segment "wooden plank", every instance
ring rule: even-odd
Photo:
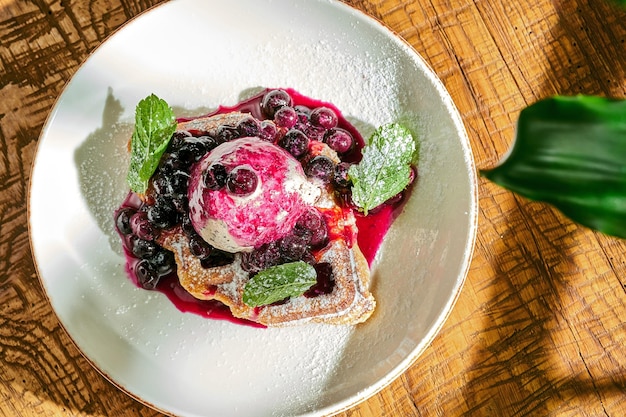
[[[476,250],[465,288],[443,329],[423,355],[399,378],[368,400],[338,415],[343,417],[491,415],[620,416],[626,409],[626,330],[625,325],[626,243],[579,227],[548,206],[525,200],[481,179],[479,229]],[[0,0],[0,272],[0,416],[157,416],[161,414],[135,401],[100,376],[78,352],[58,323],[38,283],[30,252],[25,208],[31,166],[39,134],[49,112],[67,82],[87,56],[124,22],[162,1],[156,0]],[[512,144],[518,112],[533,101],[555,94],[593,94],[626,97],[626,12],[600,0],[498,2],[490,0],[349,0],[349,4],[382,21],[417,50],[441,78],[458,107],[469,134],[478,169],[493,167]]]

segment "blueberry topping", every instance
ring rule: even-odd
[[[204,184],[208,189],[213,190],[218,190],[222,188],[226,185],[228,174],[225,167],[221,164],[217,162],[210,165],[205,172],[203,176],[203,180]]]
[[[308,290],[304,294],[305,297],[310,298],[322,295],[331,293],[334,289],[335,283],[334,275],[331,264],[326,262],[320,262],[322,263],[315,264],[314,267],[317,273],[317,282]]]
[[[308,248],[308,243],[306,237],[298,236],[294,234],[290,234],[282,238],[280,241],[279,247],[281,258],[289,262],[298,260],[302,259],[304,255]]]
[[[311,122],[313,125],[321,127],[325,129],[330,129],[335,127],[338,122],[338,118],[336,114],[333,110],[326,107],[318,107],[311,112],[310,117]]]
[[[256,173],[250,169],[244,166],[240,166],[233,169],[228,175],[226,186],[230,192],[238,196],[245,196],[251,194],[256,190],[258,183],[258,177]]]
[[[292,101],[291,97],[286,91],[279,89],[275,89],[277,90],[272,90],[266,93],[261,103],[261,109],[266,116],[270,119],[274,117],[276,111],[281,108],[287,106],[292,106]]]
[[[160,198],[155,201],[155,204],[148,208],[147,215],[150,222],[160,229],[167,229],[172,227],[178,223],[179,217],[178,211],[172,200],[164,198]]]
[[[218,127],[217,134],[216,138],[219,143],[224,143],[240,137],[239,131],[236,127],[227,125],[223,125]]]
[[[190,132],[186,131],[176,131],[172,136],[168,145],[168,146],[167,150],[170,152],[174,151],[180,148],[185,141],[185,139],[191,137],[192,135]]]
[[[270,142],[274,142],[275,139],[278,131],[277,130],[276,126],[274,124],[267,121],[262,121],[260,125],[261,130],[259,135],[260,139]]]
[[[279,140],[278,144],[296,158],[299,158],[306,154],[308,150],[309,140],[305,133],[299,130],[293,129],[286,133],[284,137]]]
[[[336,187],[341,188],[346,188],[350,187],[352,183],[348,176],[348,171],[351,165],[350,163],[344,162],[339,162],[335,167],[333,178],[333,182]]]
[[[167,154],[162,158],[160,166],[159,173],[167,175],[168,174],[177,171],[185,171],[190,167],[190,163],[179,156],[178,151],[174,151]]]
[[[294,109],[296,112],[298,116],[298,123],[304,126],[305,125],[309,124],[310,114],[311,116],[311,110],[308,106],[299,105],[294,107]]]
[[[130,241],[130,250],[132,254],[136,257],[140,259],[146,259],[150,258],[154,256],[158,250],[158,246],[155,242],[142,239],[136,236],[132,235]]]
[[[132,233],[132,229],[130,224],[130,220],[136,211],[134,208],[126,207],[119,210],[116,214],[115,222],[118,232],[122,235],[126,236]]]
[[[190,237],[189,246],[191,253],[195,256],[200,259],[204,259],[209,257],[213,251],[213,247],[210,245],[199,236],[195,235],[197,236]]]
[[[335,167],[335,163],[331,159],[327,157],[322,155],[318,155],[311,159],[306,165],[304,170],[306,175],[310,177],[317,178],[321,180],[326,183],[330,182],[334,175]]]
[[[294,127],[298,121],[298,116],[295,110],[291,107],[286,106],[281,108],[276,111],[274,117],[274,121],[278,127],[284,127],[290,129]]]
[[[188,237],[193,237],[197,235],[197,233],[193,225],[189,216],[187,215],[183,215],[182,217],[181,224],[181,228],[184,234]]]
[[[259,122],[255,118],[251,117],[246,117],[238,123],[237,128],[240,137],[257,137],[260,135],[261,129]]]
[[[152,241],[156,238],[158,234],[154,226],[149,220],[146,212],[138,211],[131,217],[130,221],[130,225],[133,233],[141,239],[145,240]]]
[[[189,203],[188,198],[185,193],[184,195],[178,196],[174,198],[172,198],[171,202],[174,207],[181,217],[185,214],[189,212]]]
[[[220,143],[218,139],[212,136],[207,135],[203,135],[203,136],[198,137],[198,141],[202,143],[206,150],[206,152],[209,152],[219,145]]]
[[[343,129],[339,128],[334,128],[329,130],[328,130],[324,136],[324,142],[332,149],[341,154],[349,152],[353,148],[354,144],[354,139],[350,133]]]
[[[243,269],[251,273],[255,273],[280,263],[281,255],[277,240],[263,245],[251,252],[244,252],[242,258],[242,265]]]
[[[167,177],[167,193],[165,194],[175,198],[179,198],[187,194],[187,190],[189,178],[189,174],[185,172],[181,171],[176,171]]]
[[[304,130],[305,134],[307,135],[310,140],[323,141],[324,136],[327,131],[327,130],[322,127],[309,125]]]
[[[159,276],[162,276],[173,272],[176,266],[175,261],[174,254],[166,249],[160,249],[154,256],[148,260],[155,270]]]
[[[177,149],[178,158],[184,162],[191,163],[196,162],[202,158],[208,151],[203,140],[199,138],[190,137],[185,139],[183,144]]]
[[[234,254],[215,249],[211,253],[207,258],[201,259],[201,266],[205,268],[211,268],[230,264],[234,262]]]
[[[328,235],[326,222],[322,214],[317,209],[311,208],[298,219],[294,228],[294,234],[303,237],[312,248],[317,248],[322,247],[326,244]]]
[[[142,288],[150,290],[154,290],[159,282],[160,277],[157,271],[155,266],[148,261],[144,259],[137,263],[134,268],[138,283]]]

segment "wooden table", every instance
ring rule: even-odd
[[[465,287],[442,331],[412,367],[383,391],[340,416],[538,416],[622,416],[626,411],[626,243],[579,227],[548,206],[525,200],[481,179],[479,227],[476,250]],[[65,84],[90,52],[129,19],[161,1],[155,0],[0,0],[0,272],[0,416],[155,416],[160,415],[116,389],[86,362],[60,327],[37,280],[29,245],[26,206],[31,166],[43,122]],[[626,97],[626,12],[601,0],[349,0],[350,4],[381,20],[416,48],[440,77],[459,108],[470,137],[478,169],[494,166],[512,144],[518,111],[538,99],[555,94],[593,94]]]

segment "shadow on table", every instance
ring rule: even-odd
[[[623,410],[626,375],[622,355],[616,356],[604,348],[609,344],[616,345],[608,329],[596,322],[592,311],[594,302],[603,303],[601,294],[591,299],[571,282],[582,275],[579,260],[589,255],[582,248],[606,246],[609,239],[579,227],[545,204],[529,202],[514,195],[514,205],[503,214],[503,218],[490,220],[504,228],[498,241],[493,242],[479,241],[480,250],[503,291],[491,294],[487,304],[479,307],[486,312],[483,325],[475,334],[476,346],[467,348],[475,355],[461,394],[468,410],[463,415],[546,415],[555,411],[570,415],[586,403],[591,410],[611,415],[617,403]],[[569,95],[584,94],[623,97],[626,68],[611,63],[623,63],[626,42],[626,13],[600,0],[590,0],[588,4],[561,1],[557,6],[558,24],[550,29],[550,37],[556,40],[553,53],[537,51],[538,56],[549,56],[549,71],[544,85],[535,92],[539,98],[556,94]],[[495,187],[488,186],[491,199],[508,192]],[[578,304],[582,310],[574,316],[569,306]],[[563,344],[560,338],[578,340],[570,345]],[[617,285],[613,291],[623,296],[623,289]],[[611,263],[610,253],[599,253]],[[562,358],[572,358],[571,362],[563,363]],[[617,284],[623,279],[618,277],[613,281]],[[551,353],[558,350],[562,356]]]

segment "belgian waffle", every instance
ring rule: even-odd
[[[312,322],[319,322],[333,324],[355,324],[365,321],[375,309],[375,301],[369,290],[370,273],[368,265],[355,240],[349,237],[356,229],[354,216],[351,211],[341,209],[335,200],[333,190],[329,187],[321,186],[322,194],[315,204],[318,209],[335,212],[339,218],[335,219],[333,237],[325,247],[314,254],[316,261],[329,263],[332,267],[334,282],[332,292],[311,297],[301,296],[291,298],[283,302],[260,307],[250,307],[242,302],[243,289],[249,277],[249,273],[242,268],[242,254],[238,253],[234,255],[234,260],[231,264],[207,268],[202,265],[199,259],[192,254],[189,248],[189,239],[179,226],[162,232],[157,240],[160,245],[174,253],[179,280],[182,287],[198,300],[217,300],[228,306],[235,317],[247,319],[268,326],[281,326]],[[181,131],[200,131],[214,136],[221,125],[234,125],[249,114],[234,112],[207,117],[203,117],[179,123],[177,129]],[[316,148],[315,153],[326,155],[338,160],[336,153],[321,143]]]

